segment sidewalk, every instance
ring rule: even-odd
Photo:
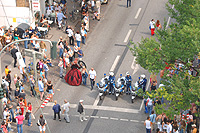
[[[40,97],[31,97],[30,94],[30,87],[29,83],[26,83],[25,86],[25,90],[27,103],[30,102],[32,103],[33,109],[33,114],[35,114],[40,107],[43,101],[40,101],[38,98]],[[59,58],[57,54],[57,58],[53,60],[52,61],[52,65],[53,63],[54,67],[49,67],[48,78],[48,80],[51,80],[54,87],[55,87],[57,82],[59,79],[59,70],[57,66]],[[53,41],[58,41],[59,37],[62,36],[62,37],[67,39],[68,41],[68,37],[66,33],[65,32],[58,29],[56,25],[55,27],[51,28],[51,29],[48,34],[48,37],[44,38]],[[13,96],[15,88],[13,81],[14,74],[16,74],[21,77],[21,75],[19,69],[13,67],[13,60],[11,64],[1,64],[4,65],[8,65],[8,68],[11,69],[12,82],[11,86],[13,90],[12,93],[12,98],[14,98]],[[81,19],[79,20],[74,21],[76,22],[70,22],[72,21],[68,20],[68,25],[73,26],[71,27],[75,30],[73,31],[80,31],[81,23]],[[89,13],[90,19],[90,32],[88,32],[88,35],[92,32],[99,21],[95,20],[93,20],[93,14]],[[102,5],[101,10],[101,18],[102,20],[105,12],[105,8],[108,6],[106,5]],[[17,132],[17,127],[16,123],[12,123],[12,129],[14,129],[13,133]],[[47,57],[50,57],[50,47],[47,43]],[[72,6],[69,5],[73,3],[70,3],[69,1],[68,8],[68,13],[72,10]],[[14,111],[16,108],[17,104],[16,102],[12,102]],[[26,57],[26,64],[31,63],[27,61],[31,60],[30,59],[30,57]],[[27,120],[24,121],[24,126],[27,126]],[[85,47],[86,49],[86,46],[83,46],[81,43],[81,47],[83,48],[83,51]],[[56,94],[56,91],[60,91],[55,88],[54,88]],[[5,72],[3,71],[2,75],[5,75]],[[64,75],[66,74],[64,70]],[[76,6],[79,4],[75,3],[77,4]],[[33,117],[32,119],[34,119]],[[86,40],[87,42],[87,39]]]

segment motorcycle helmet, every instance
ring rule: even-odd
[[[129,74],[130,76],[129,72],[126,72],[127,77]]]
[[[110,72],[109,74],[110,76],[114,76],[114,72]]]
[[[122,76],[122,74],[120,74],[120,79]]]
[[[106,77],[106,73],[104,73],[104,79]]]
[[[143,73],[141,76],[142,79],[146,78],[146,77]]]

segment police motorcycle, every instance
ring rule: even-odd
[[[131,89],[131,102],[134,103],[134,99],[136,98],[136,88],[133,86]]]
[[[134,91],[130,94],[134,95],[136,96],[134,97],[133,95],[134,99],[138,96],[137,93],[139,89],[144,89],[145,90],[146,85],[147,81],[146,77],[143,73],[138,79],[138,81],[136,81],[134,86],[132,90]],[[134,93],[135,93],[136,94],[134,94]]]
[[[98,84],[97,82],[97,87],[99,91],[99,98],[101,101],[104,94],[105,96],[108,92],[108,86],[109,78],[108,75],[107,77],[105,73],[104,76]]]
[[[117,81],[115,85],[115,82],[113,85],[114,87],[116,100],[118,100],[119,95],[124,93],[124,88],[125,80],[124,76],[123,78],[121,73],[120,75],[120,77]]]

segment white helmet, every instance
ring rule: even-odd
[[[109,72],[110,77],[111,76],[114,76],[114,72]]]
[[[164,84],[160,84],[159,87],[159,88],[165,86]]]
[[[126,75],[130,75],[129,72],[126,72]]]
[[[147,77],[143,74],[142,73],[141,78],[145,79],[143,78],[145,78]]]

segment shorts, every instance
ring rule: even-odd
[[[53,89],[51,89],[50,91],[49,89],[49,94],[53,94]]]
[[[42,126],[39,126],[39,130],[41,131],[45,131],[46,129],[46,128],[45,125],[43,129]]]

